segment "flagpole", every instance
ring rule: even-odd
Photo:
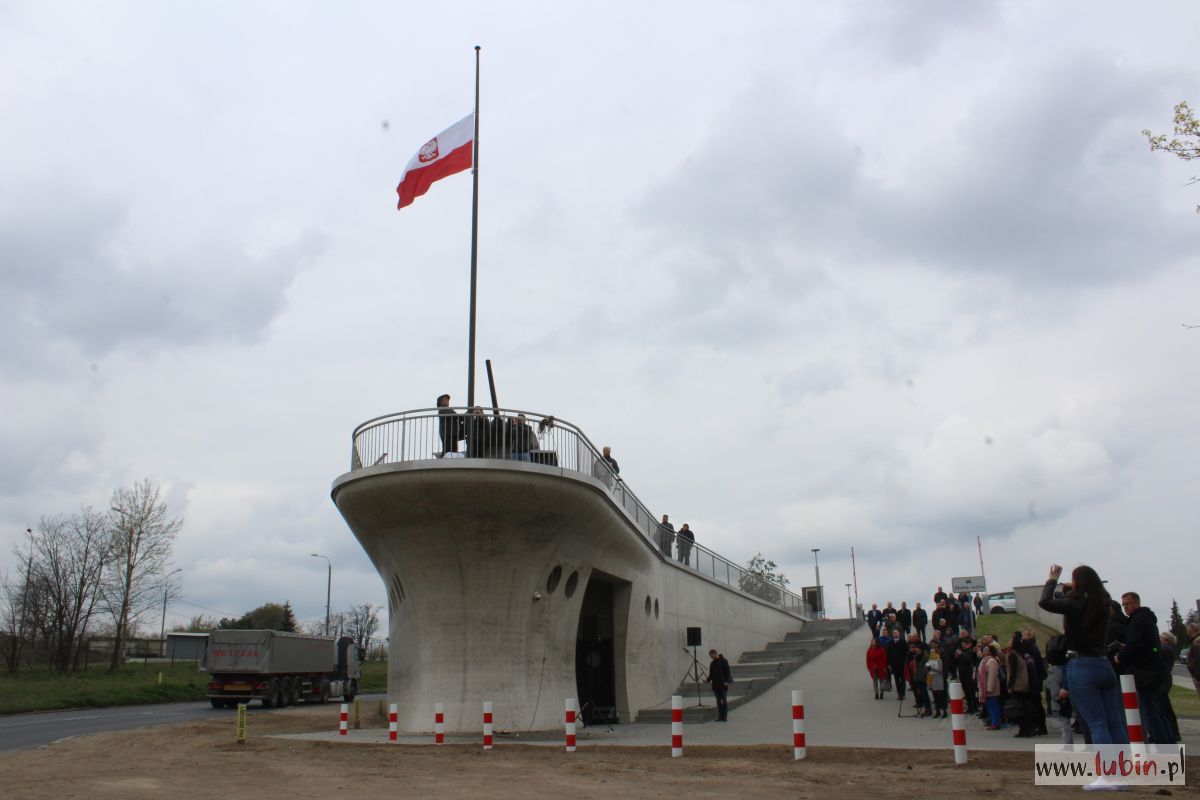
[[[467,389],[467,406],[474,406],[475,376],[476,304],[478,219],[478,173],[479,151],[479,116],[480,46],[476,45],[475,50],[476,59],[475,82],[474,134],[472,151],[473,159],[472,171],[473,181],[471,236],[471,259],[469,327],[469,365]]]

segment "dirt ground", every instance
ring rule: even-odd
[[[734,798],[762,796],[830,800],[884,797],[973,797],[1081,796],[1079,787],[1033,787],[1031,753],[973,752],[970,764],[956,768],[949,751],[890,750],[814,747],[805,761],[795,762],[787,747],[689,747],[681,759],[671,759],[667,747],[624,747],[583,743],[572,755],[554,747],[510,744],[499,740],[491,753],[470,745],[427,746],[342,743],[271,738],[270,734],[315,731],[328,726],[328,709],[300,709],[285,713],[257,713],[250,716],[247,743],[234,742],[234,717],[84,737],[33,750],[0,755],[0,797],[16,800],[83,798],[90,800],[154,798],[327,800],[332,797],[487,798],[491,800],[618,798]],[[1138,788],[1124,796],[1174,795],[1200,797],[1193,780],[1187,789]],[[383,719],[365,714],[364,727],[384,728]]]

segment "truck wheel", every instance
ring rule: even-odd
[[[276,678],[271,681],[269,686],[262,698],[262,706],[265,708],[274,708],[280,704],[281,696],[281,689],[279,679]]]
[[[347,683],[347,687],[344,696],[344,700],[347,704],[353,702],[358,690],[358,685],[356,680],[352,680]]]
[[[216,709],[220,709],[227,708],[227,701],[220,699],[212,698],[210,700],[212,707]]]
[[[295,676],[288,681],[288,698],[287,705],[294,706],[298,705],[301,699],[302,689],[302,680],[299,676]]]
[[[323,704],[328,703],[331,695],[329,680],[322,679],[320,686],[319,697],[318,703],[319,702]]]

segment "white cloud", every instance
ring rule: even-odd
[[[1196,82],[1193,6],[1180,3],[1157,15],[1077,3],[1060,6],[769,7],[744,16],[704,3],[638,11],[561,5],[534,15],[486,6],[423,22],[421,38],[394,38],[413,24],[403,9],[298,10],[289,3],[245,9],[9,4],[0,43],[1,104],[0,146],[15,156],[0,164],[0,289],[9,307],[0,348],[0,546],[43,515],[107,501],[112,489],[147,475],[161,481],[186,524],[178,548],[185,598],[174,616],[209,608],[228,614],[288,598],[303,618],[323,619],[324,566],[311,551],[334,558],[334,607],[384,599],[384,588],[328,499],[329,482],[347,467],[352,426],[379,413],[428,405],[444,389],[464,400],[469,175],[454,176],[398,215],[391,190],[413,149],[471,107],[472,43],[484,44],[479,353],[494,359],[503,404],[556,413],[617,450],[625,477],[654,510],[695,526],[700,541],[740,561],[761,550],[805,584],[818,546],[829,587],[850,581],[849,547],[856,546],[864,598],[916,599],[953,575],[978,570],[975,536],[981,534],[993,584],[1036,583],[1049,561],[1090,560],[1118,585],[1140,588],[1157,610],[1193,584],[1183,559],[1129,558],[1130,541],[1180,553],[1193,536],[1197,337],[1178,325],[1198,321],[1194,220],[1176,162],[1146,151],[1140,128],[1165,126],[1170,109]]]

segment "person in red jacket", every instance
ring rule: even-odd
[[[866,653],[866,663],[868,671],[871,676],[875,693],[875,699],[882,699],[883,691],[888,681],[888,665],[887,650],[881,646],[876,638],[872,637],[870,644]]]

